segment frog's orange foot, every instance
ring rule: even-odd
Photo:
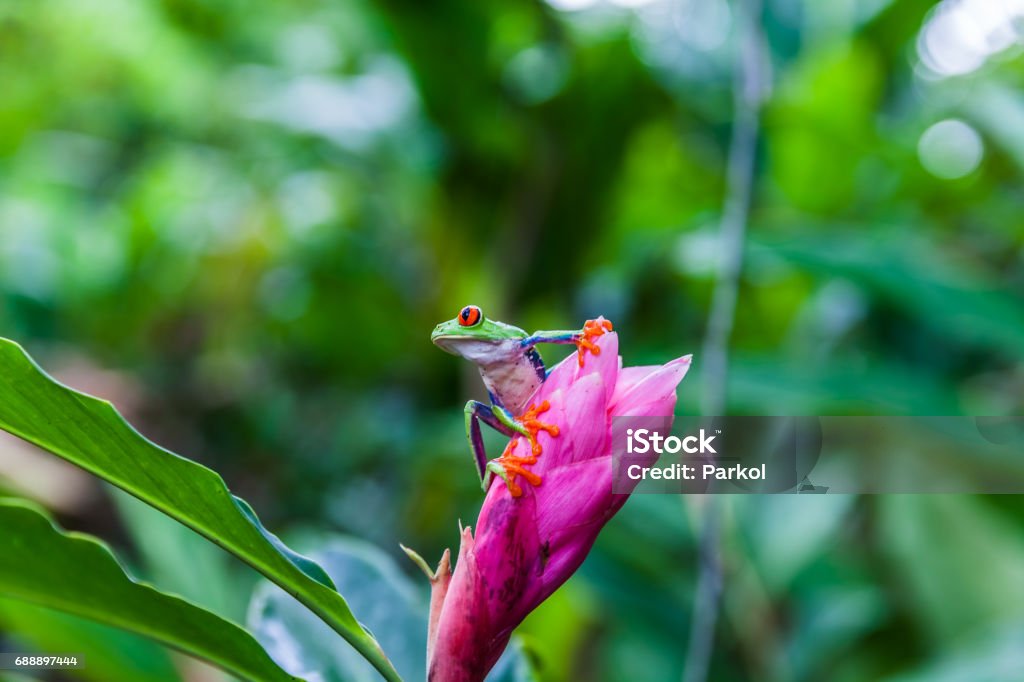
[[[518,435],[509,441],[502,455],[488,463],[488,469],[499,476],[504,480],[511,495],[516,498],[522,495],[522,489],[516,482],[517,477],[522,477],[529,485],[537,486],[541,484],[542,478],[525,467],[537,463],[537,458],[542,452],[542,447],[537,440],[538,432],[543,431],[556,438],[559,434],[558,426],[539,421],[539,416],[550,409],[550,402],[546,400],[538,404],[529,406],[526,412],[515,418],[519,432],[530,443],[530,453],[525,455],[517,455],[513,453],[520,440]]]
[[[540,431],[544,431],[553,437],[559,436],[559,428],[555,425],[542,422],[538,419],[539,415],[549,410],[550,406],[549,401],[545,400],[538,405],[531,405],[526,412],[516,418],[516,420],[523,428],[527,433],[525,434],[531,445],[531,450],[533,455],[540,455],[543,450],[537,440],[537,436]]]
[[[574,342],[578,350],[578,363],[580,367],[584,367],[584,351],[589,350],[593,355],[600,355],[600,347],[591,340],[613,330],[613,325],[609,320],[601,319],[599,320],[587,320],[585,323],[579,338]]]
[[[541,484],[542,480],[540,476],[525,468],[525,466],[535,464],[538,458],[533,454],[522,456],[515,455],[514,451],[519,439],[514,437],[509,443],[500,457],[491,462],[501,470],[501,476],[505,481],[510,494],[514,497],[522,496],[522,489],[516,482],[516,478],[520,475],[529,485],[537,486]]]

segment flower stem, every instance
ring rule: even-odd
[[[753,188],[760,113],[770,82],[768,55],[761,26],[761,0],[737,0],[736,7],[738,30],[737,60],[734,79],[734,118],[728,160],[726,194],[720,226],[718,270],[703,349],[702,414],[712,417],[722,416],[726,409],[728,370],[728,348],[735,318],[746,231]],[[706,682],[713,646],[723,582],[722,563],[720,555],[720,511],[718,498],[711,494],[704,503],[699,552],[699,574],[691,621],[691,630],[682,682]]]
[[[702,367],[702,413],[707,416],[722,416],[726,406],[726,384],[728,376],[728,348],[735,316],[747,221],[751,202],[761,107],[767,91],[769,79],[767,57],[760,25],[761,0],[737,0],[737,10],[739,54],[734,83],[734,116],[727,171],[727,186],[720,228],[718,270],[703,349]]]

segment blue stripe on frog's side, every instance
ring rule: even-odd
[[[536,372],[539,378],[542,382],[546,379],[548,372],[545,367],[543,360],[538,351],[534,348],[530,348],[527,352],[526,355]]]

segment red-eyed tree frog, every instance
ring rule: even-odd
[[[581,330],[541,331],[530,334],[517,327],[486,318],[478,305],[464,306],[454,319],[438,324],[431,334],[431,341],[443,350],[471,361],[479,370],[490,399],[490,405],[471,399],[464,408],[467,435],[484,491],[489,488],[494,474],[509,484],[509,474],[518,474],[535,486],[541,480],[523,466],[535,463],[542,450],[536,435],[542,430],[553,436],[558,436],[558,426],[541,422],[539,416],[550,407],[546,400],[538,405],[529,404],[531,398],[547,377],[548,372],[535,346],[540,343],[571,344],[577,345],[579,365],[583,366],[585,350],[598,355],[600,349],[591,339],[613,329],[608,320],[588,320]],[[531,452],[527,455],[513,455],[514,439],[501,457],[488,461],[480,426],[480,421],[509,437],[519,433],[530,442]]]

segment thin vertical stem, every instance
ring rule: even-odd
[[[760,23],[761,0],[739,0],[737,4],[738,38],[738,60],[734,82],[734,116],[727,171],[727,185],[718,244],[718,270],[703,348],[702,367],[702,413],[708,416],[721,416],[725,408],[728,371],[728,348],[735,316],[747,221],[751,201],[761,105],[767,91],[768,65]]]
[[[718,244],[719,263],[702,355],[702,414],[706,416],[722,416],[726,408],[726,388],[728,377],[728,349],[734,323],[747,224],[753,186],[761,106],[767,92],[770,78],[763,34],[761,28],[761,0],[738,0],[736,4],[738,50],[734,78],[734,117],[728,159],[727,184]],[[699,574],[691,622],[691,629],[683,682],[706,682],[712,652],[723,583],[720,549],[720,507],[714,495],[705,500],[701,530]]]

